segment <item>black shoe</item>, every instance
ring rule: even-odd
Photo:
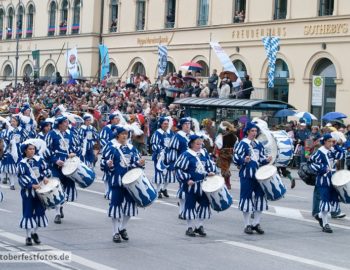
[[[163,198],[161,191],[159,192],[158,193],[158,197],[159,199]]]
[[[195,237],[196,236],[194,230],[193,231],[192,227],[189,227],[186,232],[186,235],[191,237]]]
[[[261,228],[260,224],[255,225],[257,226],[252,226],[252,230],[254,230],[259,234],[264,234],[264,230]]]
[[[54,223],[59,224],[61,224],[61,216],[60,215],[56,215],[55,220],[54,218]]]
[[[165,189],[161,191],[164,196],[168,198],[169,198],[169,193],[168,195],[167,189]]]
[[[119,233],[116,233],[113,237],[113,242],[117,243],[121,243],[121,237]]]
[[[13,185],[11,185],[10,188],[11,190],[15,190],[15,186]]]
[[[248,225],[244,230],[245,233],[248,234],[253,234],[252,226],[250,225]]]
[[[130,240],[129,239],[126,229],[122,229],[124,230],[120,230],[119,233],[122,239],[128,241],[126,240]]]
[[[31,237],[36,244],[40,244],[41,242],[37,233],[33,233],[32,232]]]
[[[4,184],[7,184],[7,179],[6,178],[2,180],[3,185]]]
[[[329,225],[330,224],[326,224],[323,228],[322,231],[328,233],[332,233],[333,231]]]
[[[317,213],[314,217],[319,223],[319,224],[321,227],[322,229],[323,227],[323,223],[322,218],[319,217]]]
[[[339,218],[343,218],[346,217],[346,214],[342,212],[340,212],[336,214],[332,214],[331,217],[331,218],[335,219]]]
[[[180,213],[178,216],[178,219],[183,220],[185,220]]]
[[[60,210],[60,217],[63,218],[64,218],[63,208],[61,205]]]
[[[204,230],[204,228],[205,227],[201,226],[200,227],[195,229],[194,232],[200,235],[200,236],[204,236],[203,237],[207,235]]]
[[[294,188],[296,184],[295,179],[292,179],[291,182],[291,189],[293,189]]]
[[[32,244],[32,240],[29,236],[27,239],[26,237],[26,242],[24,243],[28,246],[31,246]]]

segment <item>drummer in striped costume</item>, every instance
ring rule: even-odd
[[[170,142],[169,151],[167,157],[167,164],[169,164],[168,170],[170,175],[174,173],[174,165],[178,157],[188,149],[189,135],[194,134],[191,130],[191,117],[185,117],[180,119],[179,126],[182,129],[176,133],[173,137]],[[184,211],[185,201],[185,195],[182,188],[183,184],[179,179],[177,179],[180,184],[177,196],[179,199],[179,218],[182,219],[181,213]]]
[[[92,126],[93,121],[93,117],[91,114],[85,113],[83,117],[84,121],[84,123],[81,127],[79,131],[80,143],[81,141],[82,149],[82,160],[88,167],[93,168],[94,166],[95,157],[94,150],[94,144],[97,142],[98,138],[98,134],[96,128]]]
[[[112,130],[112,126],[115,125],[119,125],[121,121],[120,116],[121,118],[121,114],[113,113],[109,115],[109,123],[105,126],[104,126],[100,132],[99,136],[100,140],[99,140],[102,151],[105,146],[115,137]],[[104,183],[105,191],[105,198],[109,198],[109,191],[107,177],[107,174],[111,172],[109,170],[105,170],[103,166],[102,165],[102,159],[101,162],[101,170],[103,171],[103,175],[102,179]]]
[[[35,138],[36,136],[36,130],[37,124],[32,113],[32,109],[31,109],[29,104],[27,103],[25,103],[23,107],[22,107],[19,115],[21,124],[22,127],[27,130],[29,139],[30,138]]]
[[[79,153],[78,146],[74,137],[72,133],[68,128],[69,124],[67,117],[63,116],[58,116],[55,120],[53,128],[47,136],[46,141],[48,150],[49,164],[50,164],[53,176],[59,178],[63,187],[64,191],[66,195],[66,201],[74,201],[77,196],[77,191],[75,186],[75,182],[71,179],[62,174],[62,167],[66,159],[74,157]],[[56,206],[56,216],[54,222],[57,224],[61,224],[61,220],[64,216],[63,211],[63,206]]]
[[[254,122],[248,122],[244,130],[245,138],[236,146],[233,159],[234,163],[239,167],[240,187],[240,195],[239,208],[243,213],[245,228],[244,232],[247,234],[251,234],[255,231],[260,234],[263,234],[264,232],[260,225],[261,212],[268,209],[267,201],[264,193],[260,185],[255,177],[255,174],[259,167],[270,162],[272,158],[265,156],[265,150],[263,145],[258,141],[256,139],[259,129]],[[254,212],[254,218],[251,222],[250,212]]]
[[[338,194],[332,184],[332,176],[336,170],[336,160],[344,159],[345,155],[345,149],[335,143],[335,140],[330,133],[326,133],[321,140],[322,146],[311,156],[310,160],[311,164],[310,165],[313,170],[317,172],[316,182],[315,189],[317,189],[320,195],[320,199],[319,212],[315,217],[319,222],[322,228],[323,232],[332,233],[333,231],[328,223],[328,213],[331,211],[337,212],[339,209],[339,201]]]
[[[175,165],[176,175],[178,179],[183,185],[183,189],[185,193],[185,205],[183,210],[181,213],[182,218],[187,220],[187,224],[188,228],[185,234],[192,237],[197,233],[201,236],[206,236],[203,225],[204,219],[209,219],[211,214],[210,210],[209,201],[206,195],[202,190],[201,184],[205,177],[215,175],[216,167],[213,162],[212,163],[207,152],[202,149],[203,141],[203,137],[196,135],[190,135],[188,145],[190,149],[186,150],[177,160]],[[198,226],[193,225],[195,218],[199,220]],[[200,205],[196,209],[196,202]]]
[[[105,170],[109,170],[111,174],[107,174],[111,195],[111,200],[109,205],[108,216],[111,217],[113,225],[113,241],[117,243],[121,243],[121,239],[125,240],[129,240],[129,239],[126,229],[127,224],[131,216],[137,216],[137,206],[134,200],[122,184],[122,177],[131,169],[138,167],[144,167],[145,163],[145,160],[141,159],[137,149],[132,145],[128,143],[129,132],[124,126],[113,126],[112,128],[116,138],[109,142],[104,148],[102,155],[101,167]]]
[[[40,123],[40,127],[41,131],[37,134],[37,138],[41,139],[45,141],[47,136],[47,135],[52,128],[53,122],[54,122],[52,118],[48,118],[46,119]]]
[[[17,165],[21,158],[20,146],[22,142],[28,138],[28,134],[27,130],[20,126],[20,120],[18,115],[12,116],[10,121],[11,125],[5,132],[3,138],[6,145],[5,153],[3,159],[1,163],[1,167],[0,169],[3,176],[7,174],[10,181],[10,186],[11,190],[15,190],[15,182],[17,178]]]
[[[45,209],[35,191],[40,188],[39,183],[43,181],[46,185],[48,182],[48,178],[52,175],[45,161],[40,156],[36,155],[36,147],[28,142],[24,142],[21,146],[21,150],[23,154],[23,158],[18,166],[18,172],[19,185],[21,186],[22,208],[23,216],[20,223],[20,227],[26,230],[26,245],[32,245],[32,239],[37,245],[41,242],[37,233],[38,227],[46,227],[48,223],[45,213]]]
[[[162,193],[165,197],[169,197],[167,190],[168,183],[166,177],[168,172],[167,168],[169,167],[166,163],[165,159],[166,153],[168,149],[171,138],[173,135],[172,131],[168,131],[169,127],[169,119],[165,117],[160,117],[158,121],[158,128],[152,136],[150,141],[153,153],[152,155],[152,159],[154,163],[155,174],[154,181],[157,186],[158,198],[162,198]]]

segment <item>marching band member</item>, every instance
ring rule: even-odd
[[[178,157],[184,152],[188,149],[189,136],[194,133],[191,130],[191,117],[185,117],[180,119],[179,126],[182,129],[176,133],[172,138],[170,142],[169,148],[169,152],[166,160],[169,165],[168,169],[169,173],[174,173],[174,165]],[[179,218],[182,219],[181,213],[184,211],[185,201],[185,195],[182,188],[182,182],[177,179],[180,185],[178,191],[177,196],[179,200]]]
[[[35,191],[40,188],[40,182],[48,183],[48,178],[52,175],[44,160],[40,156],[36,155],[37,148],[32,144],[25,142],[21,146],[21,150],[24,158],[18,163],[18,173],[19,185],[21,186],[22,208],[23,216],[20,223],[20,228],[26,229],[26,245],[32,245],[32,239],[36,244],[40,244],[41,242],[37,233],[37,229],[40,227],[46,227],[48,223],[45,213],[45,209]]]
[[[113,139],[114,139],[114,135],[112,130],[112,126],[121,124],[121,115],[116,113],[113,113],[109,115],[109,123],[105,126],[104,126],[100,132],[99,136],[100,140],[99,140],[102,151],[105,146]],[[104,191],[104,196],[106,199],[109,198],[109,192],[108,181],[107,181],[109,170],[105,170],[105,168],[102,164],[102,159],[101,162],[101,169],[104,174],[103,175],[102,180],[104,183],[105,193]]]
[[[201,187],[201,183],[206,177],[215,175],[216,168],[213,162],[212,163],[207,152],[202,149],[203,141],[203,137],[196,135],[190,135],[188,145],[190,148],[180,155],[175,164],[176,176],[183,185],[183,189],[185,193],[185,205],[183,210],[181,213],[182,218],[187,220],[187,224],[188,228],[185,234],[192,237],[197,233],[201,236],[206,236],[203,225],[204,219],[209,219],[211,214],[209,201]],[[199,219],[199,224],[195,227],[193,223],[195,219]],[[196,202],[200,205],[196,209]]]
[[[113,227],[113,241],[117,243],[121,243],[121,239],[125,240],[129,240],[129,238],[126,230],[126,226],[131,216],[137,216],[137,207],[135,202],[128,191],[125,188],[122,183],[122,177],[131,169],[138,167],[144,167],[145,163],[145,160],[141,159],[137,149],[132,145],[128,143],[129,132],[124,126],[114,126],[112,129],[114,130],[115,138],[107,144],[104,148],[102,155],[101,167],[111,172],[107,175],[111,194],[111,200],[109,205],[108,216],[112,219]]]
[[[91,125],[93,122],[93,117],[91,114],[85,113],[83,117],[84,121],[84,123],[81,127],[79,131],[79,134],[80,140],[82,144],[82,160],[88,167],[93,168],[95,159],[94,146],[98,139],[98,134],[96,128]]]
[[[158,129],[154,133],[151,138],[150,142],[152,147],[152,159],[154,163],[154,167],[155,173],[154,181],[157,187],[158,198],[162,198],[162,193],[165,197],[169,197],[167,190],[168,183],[166,177],[168,165],[166,165],[165,157],[167,149],[169,145],[170,140],[173,135],[172,131],[169,130],[169,119],[165,117],[160,117],[158,121]]]
[[[63,187],[66,197],[66,201],[74,201],[77,196],[77,191],[75,186],[75,182],[71,179],[62,174],[62,167],[65,161],[69,158],[75,157],[78,152],[78,146],[74,137],[72,133],[68,128],[69,124],[67,117],[63,116],[58,116],[55,120],[53,128],[47,136],[46,141],[48,150],[49,160],[53,176],[59,178]],[[63,206],[56,206],[56,216],[54,222],[57,224],[61,224],[61,220],[64,216],[63,211]]]
[[[217,165],[221,170],[221,174],[223,178],[224,176],[226,187],[231,190],[230,178],[231,174],[230,170],[230,166],[232,162],[234,149],[235,146],[238,141],[237,137],[235,134],[236,130],[232,124],[224,120],[219,126],[218,135],[215,140],[215,145],[218,151]]]
[[[271,161],[271,157],[266,158],[264,146],[260,142],[256,140],[259,128],[254,122],[248,122],[244,130],[245,138],[239,142],[235,149],[233,161],[240,169],[239,173],[240,181],[240,195],[239,208],[243,213],[245,227],[244,232],[247,234],[251,234],[255,231],[260,234],[263,234],[264,232],[260,224],[261,212],[268,209],[267,201],[264,193],[260,185],[255,177],[255,173],[260,166],[265,165]],[[254,212],[254,218],[251,222],[250,216],[250,212]]]
[[[310,165],[313,170],[317,173],[315,189],[316,191],[316,188],[320,196],[319,213],[315,217],[319,222],[322,228],[322,231],[328,233],[332,233],[333,231],[328,223],[328,214],[332,209],[335,213],[339,208],[339,201],[338,194],[332,184],[332,176],[336,170],[336,160],[344,159],[345,155],[345,151],[342,147],[335,143],[335,140],[330,133],[325,133],[321,141],[322,146],[310,157]]]
[[[10,120],[11,126],[5,131],[4,138],[5,144],[7,145],[3,159],[1,163],[1,171],[2,175],[7,174],[10,181],[10,189],[15,191],[15,182],[17,171],[17,165],[20,160],[21,156],[20,148],[20,144],[28,138],[28,134],[27,130],[20,126],[20,120],[18,115],[13,115]]]
[[[36,130],[37,124],[32,113],[32,111],[29,104],[27,103],[25,103],[23,107],[22,107],[19,115],[20,121],[21,126],[25,129],[27,130],[29,139],[30,138],[35,138],[36,136]]]
[[[41,131],[37,134],[37,138],[41,139],[45,141],[48,134],[51,129],[52,129],[53,121],[51,118],[48,118],[46,119],[40,123],[40,127]]]

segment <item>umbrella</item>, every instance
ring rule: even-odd
[[[234,72],[228,71],[222,71],[219,76],[221,80],[222,79],[227,78],[231,80],[233,82],[235,82],[237,80],[237,76]]]
[[[195,62],[187,62],[183,64],[180,67],[180,69],[187,70],[191,70],[198,71],[203,69],[203,67],[199,64]]]
[[[315,116],[312,114],[308,112],[298,112],[294,115],[292,115],[298,118],[304,118],[310,120],[317,120],[316,116]]]
[[[344,118],[348,118],[347,117],[345,114],[338,112],[330,112],[326,114],[321,118],[326,121],[330,121]]]
[[[279,117],[277,118],[282,117],[293,116],[297,113],[295,111],[288,109],[283,109],[278,111],[277,111],[274,116],[275,117]]]
[[[183,76],[183,81],[186,81],[184,82],[189,81],[197,81],[197,79],[195,77],[191,76],[185,76],[184,78]]]

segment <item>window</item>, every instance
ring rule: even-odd
[[[110,22],[110,32],[115,32],[117,31],[118,21],[118,0],[112,0],[111,2],[110,13],[111,11]]]
[[[132,71],[135,75],[139,74],[142,75],[146,75],[145,69],[144,65],[140,62],[136,62],[133,66]]]
[[[12,6],[10,9],[9,7],[8,14],[7,30],[7,34],[6,38],[8,39],[11,39],[12,38],[13,26],[14,12]]]
[[[209,7],[209,0],[199,0],[198,19],[197,25],[200,26],[202,26],[207,25],[208,21]]]
[[[18,9],[16,24],[16,36],[17,34],[20,39],[22,36],[23,20],[24,14],[24,10],[23,6],[20,6]]]
[[[75,0],[73,10],[73,21],[72,30],[72,34],[77,34],[79,33],[80,25],[80,12],[81,4],[80,0]]]
[[[282,19],[286,19],[287,11],[287,0],[275,0],[275,4],[274,17],[275,20]]]
[[[166,13],[165,24],[165,28],[174,28],[175,20],[176,1],[177,0],[167,0],[166,5]]]
[[[233,61],[233,63],[239,75],[239,76],[241,79],[245,77],[246,74],[247,76],[247,70],[245,64],[240,60],[237,60]]]
[[[144,30],[145,24],[145,18],[146,4],[145,0],[137,0],[137,10],[136,19],[137,17],[136,26],[136,30]]]
[[[34,6],[32,5],[30,5],[28,9],[27,21],[27,25],[26,36],[28,38],[32,37],[33,31],[34,14]]]
[[[234,9],[233,22],[236,23],[243,23],[245,20],[246,1],[247,0],[234,0]]]
[[[196,62],[202,66],[202,70],[197,73],[200,73],[200,76],[203,77],[208,77],[209,75],[209,68],[206,62],[201,60]]]
[[[164,74],[166,75],[171,74],[176,72],[176,69],[173,63],[169,61],[167,61],[167,66]]]
[[[319,3],[319,16],[329,16],[333,15],[334,5],[334,0],[320,0]]]
[[[50,12],[49,19],[48,36],[53,36],[55,34],[56,22],[56,12],[57,8],[55,0],[50,3],[50,9],[49,14]]]
[[[60,31],[60,35],[66,35],[67,31],[68,12],[68,2],[69,1],[65,0],[62,2],[61,13]]]
[[[114,63],[110,63],[109,66],[109,71],[111,75],[111,76],[116,77],[118,76],[118,70],[115,64]]]
[[[28,77],[32,76],[33,70],[32,66],[29,64],[28,64],[24,67],[23,72],[23,76],[26,75],[30,76]]]
[[[7,64],[4,69],[3,76],[4,76],[4,80],[8,80],[12,79],[13,75],[13,70],[11,66],[12,65]]]
[[[2,39],[3,35],[4,18],[4,10],[2,9],[0,9],[0,40]]]
[[[46,77],[50,77],[51,78],[55,76],[55,72],[56,72],[54,65],[50,63],[50,64],[47,65],[45,69],[45,75]]]

